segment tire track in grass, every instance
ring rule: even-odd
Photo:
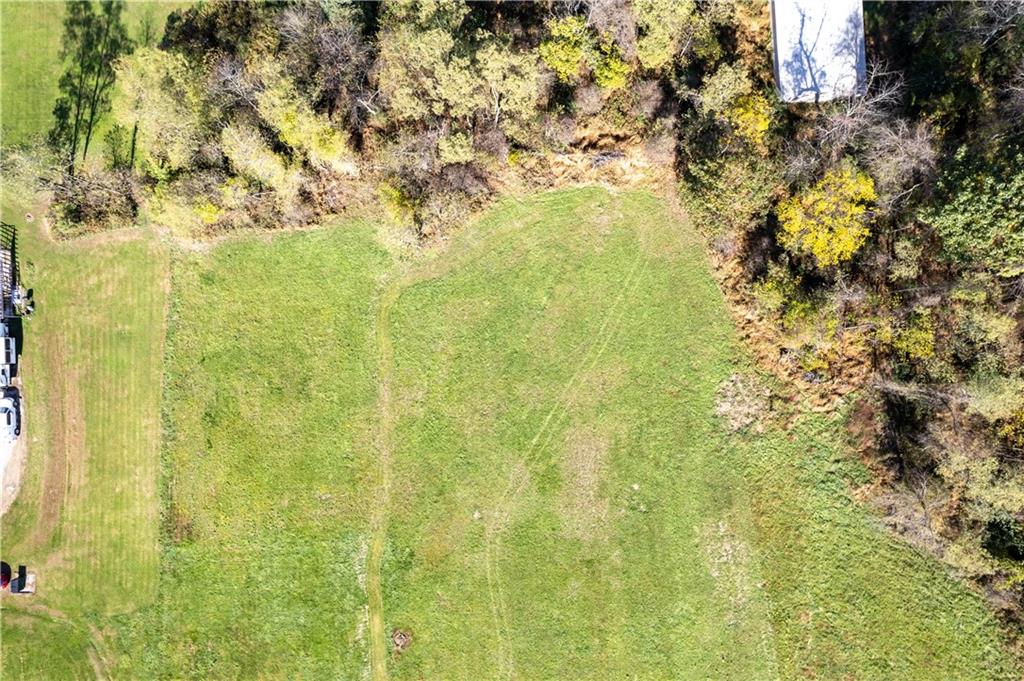
[[[375,320],[374,331],[378,361],[378,381],[377,426],[375,434],[375,447],[378,455],[377,486],[370,524],[371,537],[367,557],[366,580],[370,644],[370,672],[372,681],[387,681],[387,641],[384,621],[381,570],[387,532],[387,518],[390,502],[394,417],[392,410],[393,345],[390,333],[390,315],[393,307],[405,291],[419,283],[434,280],[485,257],[497,247],[503,245],[521,231],[523,217],[508,223],[507,227],[493,232],[486,237],[468,241],[462,250],[447,257],[426,262],[420,268],[395,277],[386,287],[381,295]]]
[[[391,388],[393,357],[393,348],[389,332],[391,308],[398,298],[402,285],[398,282],[390,285],[382,295],[375,321],[375,334],[378,359],[378,382],[377,429],[375,440],[378,459],[377,482],[377,491],[371,519],[371,539],[368,551],[366,582],[369,615],[370,661],[371,678],[375,681],[386,681],[388,677],[386,654],[386,637],[384,623],[381,583],[381,567],[387,530],[387,514],[390,501],[390,464],[392,447],[393,417],[391,406]]]
[[[632,297],[646,268],[646,260],[640,252],[626,277],[626,283],[607,310],[598,331],[579,364],[579,368],[570,376],[521,459],[522,467],[513,470],[506,488],[487,527],[485,539],[485,570],[494,626],[498,640],[499,676],[512,679],[515,675],[515,662],[510,650],[510,627],[504,587],[497,564],[501,551],[501,536],[511,519],[510,505],[524,490],[529,480],[528,467],[550,443],[559,424],[568,412],[567,404],[581,376],[593,370],[605,352],[625,313],[620,307],[625,299]]]

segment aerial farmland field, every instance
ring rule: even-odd
[[[911,4],[834,0],[521,3],[178,0],[0,0],[0,348],[17,347],[0,365],[0,681],[85,679],[644,680],[677,679],[1010,680],[1024,677],[1024,222],[1024,13],[1019,2]],[[804,83],[802,31],[804,10],[825,24],[826,67]],[[35,590],[10,580],[9,564],[28,566]],[[8,315],[15,293],[35,306]]]
[[[120,306],[97,281],[97,299],[54,298],[31,331],[37,342],[58,338],[87,302],[89,323],[79,333],[82,375],[45,375],[42,384],[104,395],[104,402],[78,416],[89,455],[68,463],[71,476],[88,478],[89,501],[67,500],[51,541],[33,541],[29,532],[47,507],[30,484],[4,521],[5,547],[28,545],[48,569],[47,611],[5,609],[4,633],[15,642],[30,619],[76,652],[53,660],[123,678],[333,677],[416,678],[604,678],[614,675],[756,678],[893,674],[902,678],[993,678],[1010,669],[995,622],[980,601],[936,564],[891,538],[848,495],[861,473],[823,417],[803,416],[791,430],[744,436],[729,435],[713,412],[718,384],[746,367],[716,286],[687,223],[652,195],[581,188],[508,202],[478,220],[444,250],[398,259],[368,222],[340,223],[311,232],[231,239],[203,252],[173,252],[164,381],[162,464],[129,470],[95,459],[116,451],[138,463],[155,455],[129,432],[103,434],[113,415],[156,422],[158,402],[131,392],[144,366],[160,369],[159,320],[111,315]],[[104,247],[105,257],[78,260],[76,282],[146,270],[152,313],[162,318],[161,260],[167,249],[141,236]],[[46,672],[42,661],[9,653],[3,663],[7,679]],[[26,244],[26,258],[43,263],[61,250],[41,239]],[[131,480],[141,486],[133,506],[111,492]],[[51,438],[73,428],[39,412]],[[75,574],[121,574],[89,589]],[[396,629],[412,637],[400,652],[391,640]],[[37,447],[49,456],[62,455],[52,440]],[[159,560],[141,550],[159,537]],[[150,265],[132,264],[148,248]],[[132,358],[127,340],[147,354]]]

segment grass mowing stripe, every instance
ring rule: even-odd
[[[4,205],[4,218],[23,225],[18,237],[25,278],[36,289],[37,314],[25,322],[25,345],[22,360],[29,455],[22,491],[0,526],[5,550],[36,569],[41,589],[31,602],[5,601],[3,630],[6,643],[17,639],[17,619],[7,616],[28,605],[41,606],[73,623],[72,629],[86,631],[82,658],[87,674],[63,673],[55,660],[52,665],[52,677],[90,676],[88,623],[104,621],[107,616],[144,606],[152,598],[156,563],[154,495],[142,492],[154,484],[158,437],[140,439],[132,433],[158,409],[159,383],[152,381],[155,349],[162,343],[163,327],[146,306],[163,309],[163,292],[155,290],[167,258],[148,232],[137,231],[65,244],[52,243],[37,225],[23,222],[24,207]],[[37,674],[10,655],[3,655],[3,678],[20,678]],[[53,515],[52,527],[44,518]]]

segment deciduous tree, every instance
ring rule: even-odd
[[[781,229],[780,240],[783,246],[796,254],[812,256],[818,267],[827,268],[850,259],[866,240],[869,234],[869,204],[876,199],[873,179],[846,162],[841,167],[828,171],[821,180],[781,203],[778,212]]]
[[[111,89],[115,78],[114,64],[120,56],[130,51],[132,46],[121,16],[124,6],[123,0],[101,0],[98,13],[91,0],[67,0],[65,13],[63,43],[61,55],[67,66],[58,83],[60,94],[53,110],[55,121],[49,135],[50,143],[62,151],[69,174],[74,174],[80,148],[83,160],[87,155],[94,130],[100,117],[109,109]]]

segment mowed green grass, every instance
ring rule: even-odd
[[[127,678],[358,678],[368,671],[375,643],[384,651],[376,678],[1014,678],[1017,673],[985,604],[933,561],[899,543],[849,497],[849,479],[859,473],[838,444],[839,421],[806,416],[790,431],[747,437],[726,435],[713,413],[715,391],[722,379],[747,366],[692,229],[650,195],[581,189],[508,202],[464,230],[447,249],[397,261],[384,250],[371,226],[352,222],[313,232],[232,240],[204,253],[181,254],[175,266],[165,395],[164,534],[159,596],[151,606],[107,622],[115,675]],[[389,636],[398,628],[413,636],[408,649],[393,651]],[[375,642],[374,615],[384,620]]]
[[[365,597],[359,577],[364,565],[374,463],[372,433],[377,391],[372,340],[373,298],[389,261],[369,226],[360,224],[310,233],[240,241],[217,247],[210,255],[183,256],[175,269],[165,414],[167,423],[165,495],[166,539],[159,605],[124,627],[122,639],[136,648],[123,676],[144,679],[161,673],[176,678],[356,678],[365,660]]]
[[[50,680],[94,679],[97,675],[95,668],[90,665],[90,654],[96,655],[90,643],[89,634],[81,628],[44,616],[38,616],[5,610],[3,614],[3,635],[0,653],[4,678]]]
[[[108,617],[133,611],[156,598],[159,573],[159,477],[161,376],[169,260],[166,250],[149,231],[122,232],[59,246],[46,238],[37,222],[25,223],[23,208],[7,203],[3,218],[20,224],[19,249],[25,283],[34,289],[38,310],[25,324],[21,371],[24,382],[25,430],[29,452],[21,490],[12,508],[3,518],[0,530],[4,559],[27,564],[38,574],[38,594],[31,599],[3,596],[3,678],[34,677],[22,664],[46,665],[45,659],[14,654],[29,622],[34,632],[51,630],[48,636],[65,641],[63,653],[53,656],[55,665],[68,658],[67,650],[90,638],[87,623],[102,624]],[[79,650],[78,660],[90,670],[87,650]],[[32,611],[34,619],[7,614],[18,611]],[[102,639],[89,647],[103,647]]]
[[[58,82],[64,67],[60,57],[63,33],[64,3],[57,0],[3,0],[0,4],[0,131],[0,144],[16,144],[44,138],[53,123],[52,112],[58,93]],[[138,39],[143,19],[151,21],[159,38],[169,12],[192,3],[166,0],[128,0],[123,17],[130,36]],[[100,133],[97,138],[102,148],[103,137]]]

